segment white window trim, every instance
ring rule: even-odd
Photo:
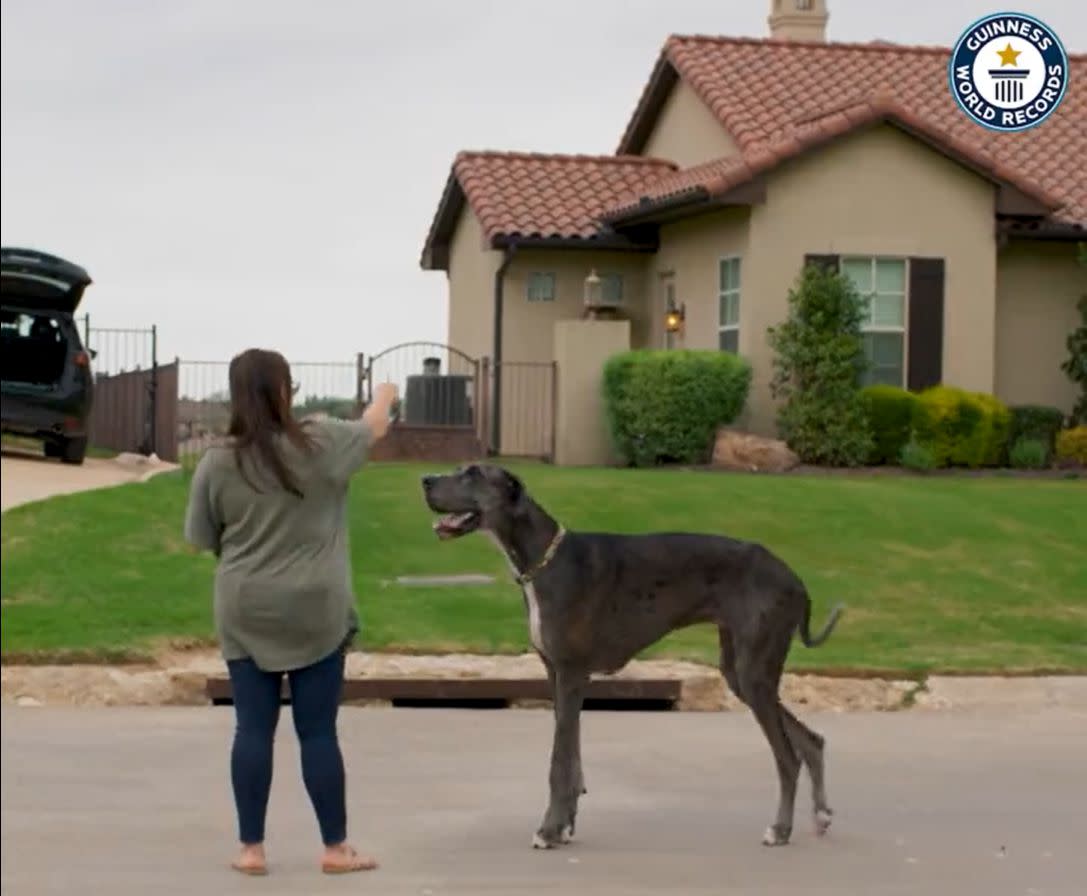
[[[742,318],[743,265],[741,256],[733,254],[721,256],[718,260],[717,270],[718,282],[718,347],[720,343],[720,333],[736,332],[737,352],[739,351],[739,334]],[[721,264],[728,261],[734,261],[738,263],[740,272],[739,285],[734,289],[727,289],[723,287],[720,277],[721,271]],[[737,321],[733,324],[723,323],[721,319],[721,300],[729,295],[735,295],[737,300]]]
[[[866,322],[862,324],[861,330],[862,334],[894,333],[902,335],[903,343],[902,380],[900,387],[904,389],[908,388],[909,376],[909,356],[908,345],[909,323],[909,306],[910,262],[909,257],[889,255],[871,255],[856,254],[840,256],[839,269],[844,271],[847,261],[868,261],[871,266],[871,279],[873,290],[870,296],[876,296],[876,261],[901,261],[903,265],[903,322],[901,326],[877,325]],[[887,292],[880,294],[888,296],[900,294]]]

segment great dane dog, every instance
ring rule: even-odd
[[[699,623],[715,624],[719,630],[720,668],[731,690],[751,709],[772,748],[781,790],[776,815],[761,841],[770,846],[787,844],[792,831],[796,789],[802,763],[811,778],[815,832],[824,834],[832,821],[824,784],[824,739],[797,719],[778,699],[779,682],[794,631],[808,648],[821,644],[830,634],[843,608],[835,607],[820,634],[810,636],[810,600],[804,584],[786,564],[761,545],[718,535],[679,533],[627,535],[567,531],[535,502],[517,477],[500,467],[472,464],[451,474],[423,476],[422,485],[427,506],[441,516],[433,526],[440,538],[455,538],[479,530],[489,535],[505,555],[524,596],[531,639],[546,668],[553,695],[555,724],[549,779],[550,800],[532,846],[550,849],[573,838],[579,798],[585,791],[580,752],[579,716],[590,674],[618,671],[636,654],[675,629]]]

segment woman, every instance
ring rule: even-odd
[[[324,846],[321,869],[328,874],[376,869],[376,860],[359,855],[347,842],[344,768],[336,730],[346,648],[358,629],[348,547],[346,502],[350,477],[363,466],[371,445],[386,433],[397,390],[390,384],[381,385],[360,420],[349,422],[330,420],[298,422],[291,416],[292,382],[288,362],[276,352],[252,349],[233,358],[229,370],[231,413],[228,442],[208,450],[198,464],[192,482],[184,532],[188,541],[217,555],[214,607],[216,629],[232,683],[236,723],[230,766],[242,851],[231,867],[247,875],[268,873],[263,845],[266,809],[271,785],[274,735],[278,719],[283,675],[289,678],[294,726],[300,741],[303,780],[316,813]]]

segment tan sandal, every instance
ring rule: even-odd
[[[232,869],[244,875],[251,876],[266,876],[268,872],[267,864],[252,864],[240,862],[236,860],[230,863]]]
[[[374,870],[379,866],[375,858],[362,856],[350,847],[344,847],[341,854],[343,859],[336,861],[322,860],[321,871],[326,874],[347,874]]]

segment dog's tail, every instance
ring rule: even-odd
[[[799,628],[799,633],[804,646],[810,648],[820,646],[829,638],[845,608],[845,604],[838,604],[831,611],[827,621],[819,633],[813,638],[810,632],[811,610],[811,603],[810,598],[806,601],[804,615]]]

